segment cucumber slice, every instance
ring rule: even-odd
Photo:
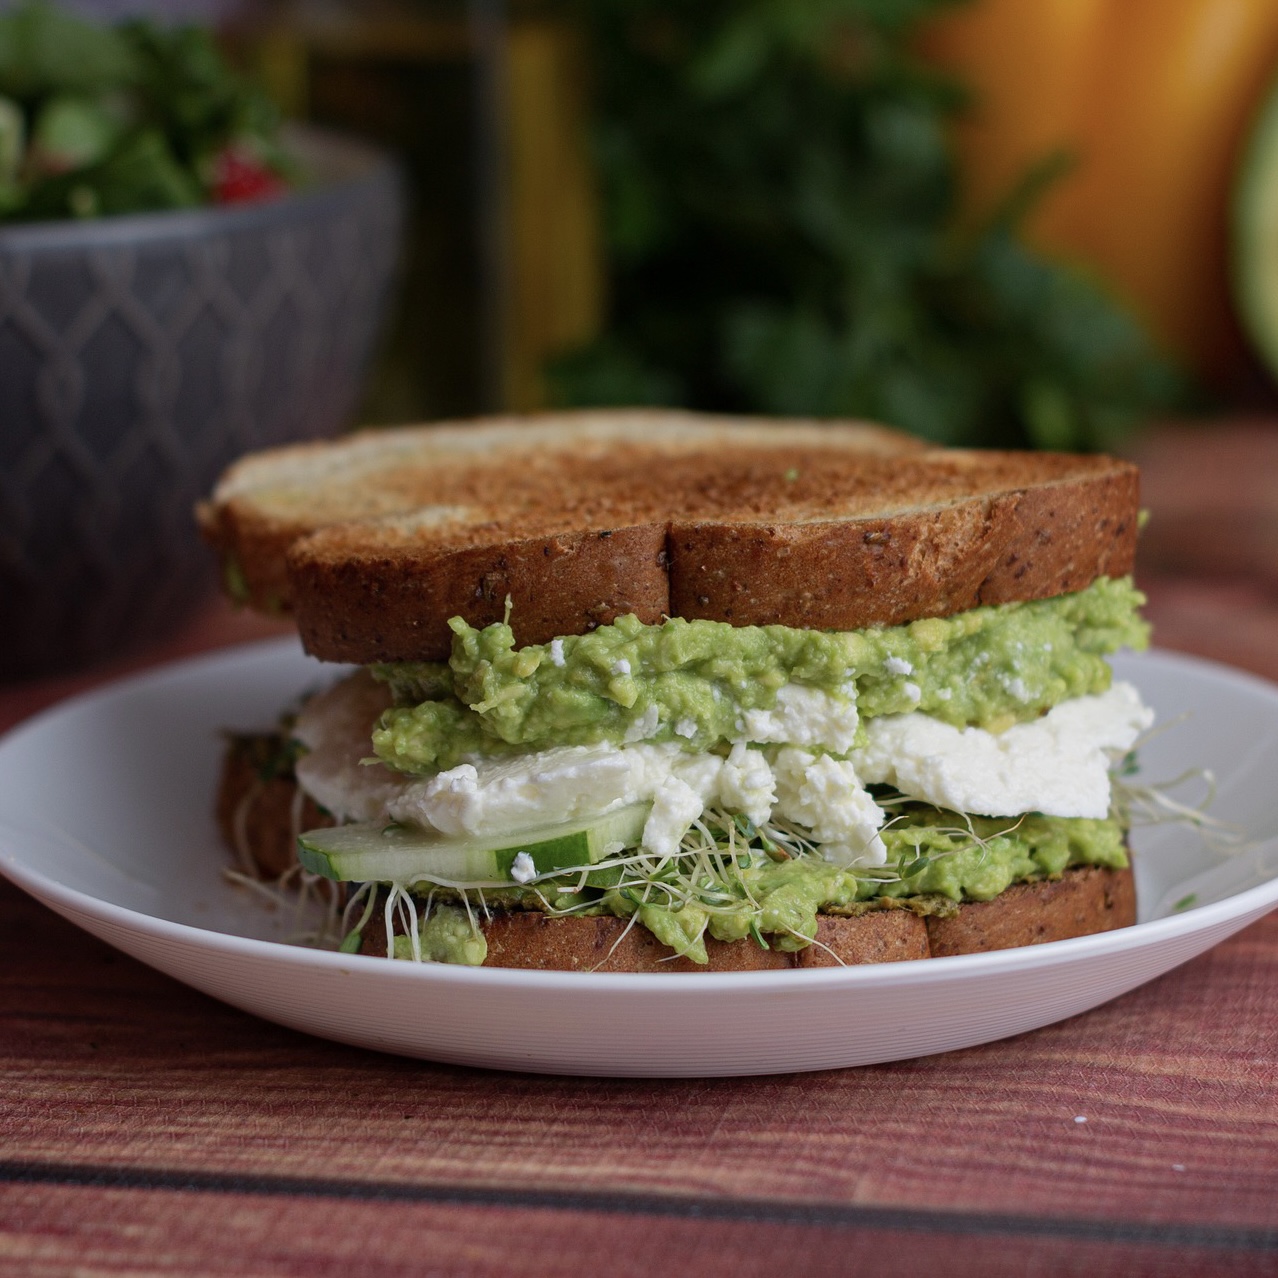
[[[1234,293],[1244,328],[1272,373],[1278,376],[1278,84],[1277,80],[1257,116],[1240,162],[1233,204],[1232,248]]]
[[[510,871],[518,854],[527,852],[538,875],[595,864],[621,847],[638,845],[651,805],[645,803],[629,806],[603,816],[526,831],[495,835],[460,837],[441,835],[395,824],[354,824],[310,831],[299,836],[298,855],[304,869],[337,881],[386,881],[404,883],[420,879],[444,880],[451,883],[515,881]]]

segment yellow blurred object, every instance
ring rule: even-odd
[[[542,367],[548,358],[595,336],[602,321],[603,273],[596,186],[588,152],[586,85],[580,46],[571,32],[558,24],[525,20],[511,25],[508,44],[511,237],[512,241],[511,331],[506,346],[503,395],[508,406],[523,411],[546,406]]]
[[[1278,66],[1278,0],[978,0],[931,24],[922,35],[922,51],[970,87],[976,100],[955,133],[972,217],[988,214],[1030,167],[1055,151],[1068,150],[1077,162],[1044,196],[1025,224],[1028,239],[1045,250],[1092,267],[1145,321],[1169,350],[1216,384],[1228,384],[1244,359],[1244,346],[1229,302],[1227,227],[1233,174],[1247,129]]]
[[[579,38],[567,24],[521,16],[501,28],[497,191],[492,193],[499,245],[482,244],[492,257],[497,296],[493,308],[493,402],[447,406],[443,415],[481,408],[533,410],[547,402],[542,368],[549,358],[595,336],[602,321],[604,271],[596,181],[589,155],[587,81]],[[280,108],[289,116],[314,118],[317,63],[331,84],[324,121],[361,132],[398,151],[421,203],[432,174],[420,168],[431,156],[419,146],[411,116],[430,109],[428,73],[440,67],[475,67],[481,55],[474,25],[461,16],[438,16],[393,3],[369,12],[304,2],[284,9],[252,34],[246,61]],[[449,359],[449,350],[420,349],[421,335],[445,322],[458,297],[440,294],[438,267],[429,245],[408,244],[407,295],[400,320],[402,363]],[[421,402],[424,393],[414,369],[380,369],[390,413],[383,420],[440,415],[436,404]],[[439,232],[438,211],[431,217],[410,218],[409,235],[424,239]],[[474,122],[468,122],[461,145],[474,147]]]

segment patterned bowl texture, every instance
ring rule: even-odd
[[[208,592],[213,575],[212,557],[199,539],[191,512],[229,462],[246,451],[335,434],[350,421],[389,295],[403,220],[402,188],[393,164],[379,152],[350,140],[308,128],[290,137],[313,182],[286,198],[265,204],[0,228],[0,680],[28,677],[79,667],[175,627]]]

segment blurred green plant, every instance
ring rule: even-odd
[[[1184,403],[1188,384],[1100,283],[1024,247],[1015,234],[1018,218],[1062,165],[1053,157],[1012,192],[998,218],[972,231],[958,229],[957,171],[946,137],[947,121],[965,103],[961,88],[927,67],[910,50],[914,25],[952,0],[563,0],[589,41],[595,92],[595,154],[603,189],[610,298],[610,319],[601,338],[554,361],[547,373],[558,404],[680,404],[697,408],[878,419],[946,443],[1081,449],[1110,446],[1143,416]]]
[[[206,30],[193,27],[162,27],[140,19],[109,27],[89,22],[37,0],[0,13],[0,221],[50,219],[170,209],[267,197],[281,191],[293,173],[276,140],[279,119],[269,100],[235,76]]]

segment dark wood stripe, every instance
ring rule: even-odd
[[[402,1202],[605,1213],[918,1233],[1054,1238],[1254,1252],[1278,1252],[1278,1229],[1253,1229],[1211,1225],[1018,1216],[1009,1214],[859,1206],[828,1202],[801,1202],[627,1193],[589,1193],[508,1187],[463,1187],[434,1184],[172,1171],[160,1168],[65,1164],[30,1161],[0,1161],[0,1183],[10,1183],[387,1202]]]

